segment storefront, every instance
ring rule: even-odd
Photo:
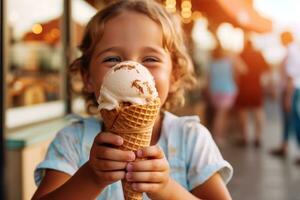
[[[32,174],[35,165],[41,160],[44,155],[50,140],[59,129],[65,125],[64,117],[72,112],[72,106],[77,108],[74,112],[82,112],[84,108],[82,101],[70,93],[70,82],[68,74],[68,67],[78,52],[76,48],[80,41],[85,24],[97,10],[83,0],[69,1],[71,0],[39,1],[35,0],[25,1],[11,0],[13,1],[2,0],[1,5],[1,127],[1,178],[5,177],[5,186],[3,188],[4,180],[1,180],[1,191],[6,188],[5,193],[7,199],[30,199],[35,189]],[[5,164],[4,161],[4,145],[5,147]],[[3,168],[5,168],[5,173],[2,177]],[[3,139],[5,137],[5,145]]]
[[[5,113],[4,102],[3,103],[4,99],[3,97],[5,93],[5,89],[4,84],[5,83],[4,79],[4,75],[5,71],[3,65],[4,67],[4,51],[3,53],[4,46],[3,41],[4,43],[4,33],[3,26],[1,26],[0,29],[0,64],[1,68],[0,75],[1,84],[0,91],[0,108],[1,112],[0,131],[0,199],[4,199],[4,192],[5,188],[4,179],[4,167],[5,163],[4,152],[4,144],[5,124],[5,116],[4,118]],[[4,21],[4,11],[3,6],[4,8],[4,2],[0,0],[0,24],[2,25]]]

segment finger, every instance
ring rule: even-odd
[[[138,158],[155,158],[159,159],[164,157],[164,153],[162,149],[158,146],[149,146],[151,147],[146,147],[137,151],[137,153],[136,153]]]
[[[115,182],[117,181],[125,178],[125,171],[119,171],[107,172],[99,171],[95,171],[96,175],[100,178],[101,178],[101,182],[105,182],[110,183]]]
[[[138,192],[142,192],[151,193],[159,190],[161,186],[159,185],[161,184],[155,183],[132,183],[131,188],[132,186],[132,189]]]
[[[95,141],[98,144],[109,144],[117,146],[121,146],[123,143],[123,139],[122,137],[112,133],[108,132],[103,132],[101,133],[100,133],[96,136]]]
[[[103,146],[96,146],[94,149],[95,157],[99,159],[103,159],[115,161],[124,161],[128,162],[133,161],[135,160],[135,156],[134,152],[130,151],[124,151],[119,149]]]
[[[127,172],[125,176],[127,181],[130,182],[140,182],[155,183],[159,183],[164,182],[167,178],[165,173],[163,172]]]
[[[101,160],[94,158],[95,159],[91,159],[91,163],[96,170],[105,171],[122,170],[126,171],[125,170],[127,163],[128,162],[122,162],[106,160]]]
[[[133,162],[128,163],[127,167],[126,168],[127,171],[130,172],[134,171],[135,172],[142,171],[146,172],[147,171],[164,171],[168,170],[169,167],[168,162],[164,159],[154,159],[150,160],[141,160]]]

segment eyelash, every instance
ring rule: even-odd
[[[155,57],[145,57],[143,60],[143,62],[159,62],[159,59]],[[152,61],[149,61],[150,60]]]
[[[111,57],[107,57],[103,59],[103,62],[120,62],[123,60],[118,56],[109,56]],[[150,57],[145,57],[142,62],[159,62],[159,59],[158,58],[149,56]]]
[[[108,57],[104,58],[103,62],[121,62],[122,59],[118,56],[110,56],[112,57]]]

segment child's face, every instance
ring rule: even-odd
[[[105,23],[103,35],[96,47],[92,57],[88,73],[84,75],[85,83],[87,90],[94,93],[96,97],[98,97],[103,78],[106,72],[113,66],[121,61],[132,60],[140,63],[147,67],[154,77],[156,85],[162,104],[164,103],[167,97],[169,90],[172,68],[171,59],[169,54],[163,47],[163,37],[161,27],[150,18],[145,15],[135,12],[129,11],[125,11],[109,20]]]

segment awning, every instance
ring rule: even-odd
[[[252,31],[260,33],[268,32],[272,31],[272,23],[270,20],[263,17],[253,9],[252,4],[252,0],[192,0],[192,11],[201,11],[209,20],[213,25],[217,25],[223,22],[228,22],[247,31]],[[96,0],[84,0],[86,1],[95,7],[99,8],[104,5],[112,0],[102,0],[102,5]],[[180,10],[180,4],[183,0],[177,0],[177,5]],[[165,0],[161,0],[162,3]]]
[[[194,12],[196,10],[200,11],[213,23],[218,24],[224,22],[228,22],[247,31],[252,31],[260,33],[268,32],[272,31],[272,21],[263,17],[253,9],[251,1],[247,0],[192,0],[193,8]]]

